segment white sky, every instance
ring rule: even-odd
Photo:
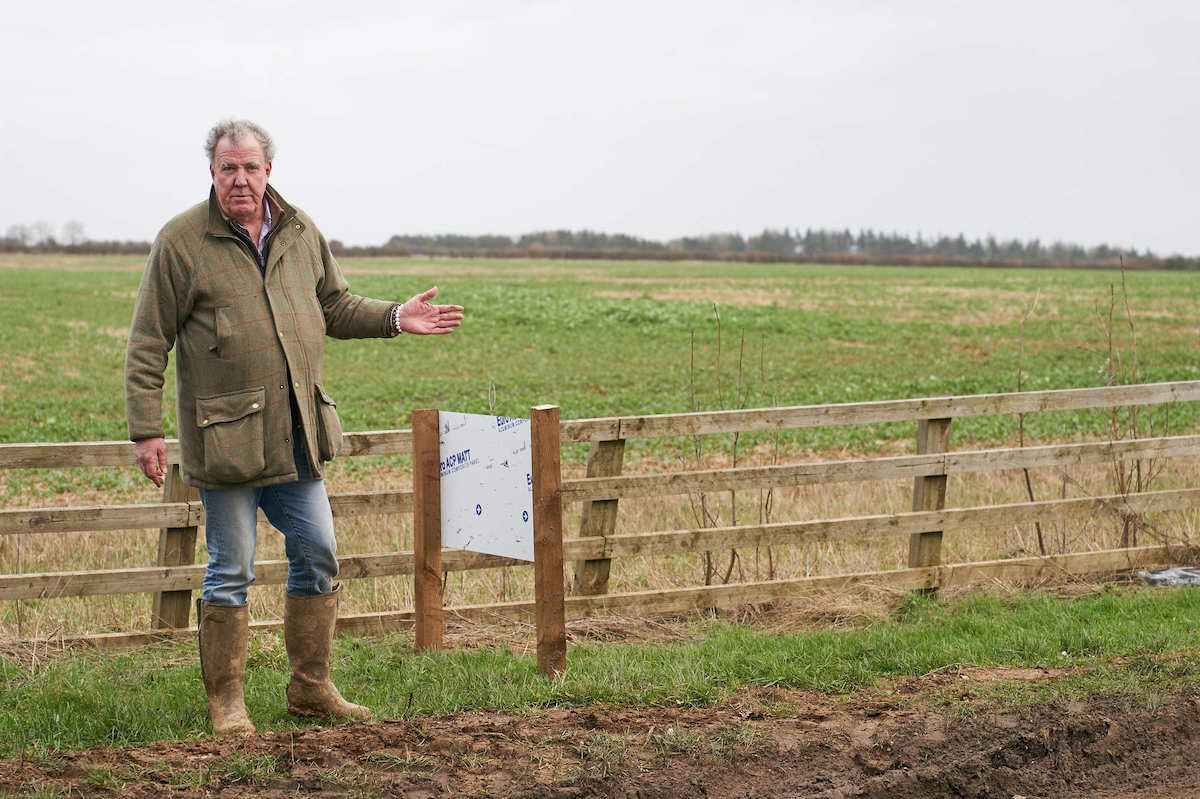
[[[115,1],[7,4],[0,23],[0,233],[12,223],[83,221],[90,237],[150,239],[167,218],[206,197],[209,179],[201,145],[208,127],[224,115],[253,117],[279,142],[272,183],[313,216],[326,235],[353,244],[381,244],[393,233],[519,233],[548,228],[586,228],[661,238],[720,231],[758,232],[764,227],[843,227],[1106,243],[1200,254],[1196,196],[1200,134],[1200,2],[624,2],[253,2],[209,5]]]

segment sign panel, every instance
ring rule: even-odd
[[[439,416],[439,445],[442,533],[442,546],[533,561],[532,463],[529,419],[440,411]]]

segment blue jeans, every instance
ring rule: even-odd
[[[254,582],[253,564],[256,545],[257,510],[261,507],[269,522],[284,534],[289,567],[286,589],[289,596],[306,597],[330,593],[338,570],[332,514],[323,479],[313,479],[296,435],[295,456],[300,479],[294,482],[267,486],[216,490],[199,489],[205,511],[205,530],[209,561],[203,582],[202,597],[205,602],[217,605],[238,606],[246,604],[248,587]]]

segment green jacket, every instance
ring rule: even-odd
[[[323,337],[346,338],[389,337],[391,302],[352,295],[326,241],[310,219],[267,186],[273,216],[264,278],[253,245],[238,236],[223,216],[214,195],[168,222],[153,243],[138,295],[126,351],[126,413],[131,440],[162,436],[162,387],[169,352],[174,345],[183,479],[194,486],[210,489],[266,485],[297,480],[292,443],[293,431],[289,381],[299,408],[310,469],[315,477],[322,474],[321,463],[334,457],[341,444],[341,428],[334,402],[322,386]]]

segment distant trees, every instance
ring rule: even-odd
[[[149,242],[127,241],[96,241],[88,238],[84,222],[72,219],[64,223],[56,236],[54,229],[48,222],[41,220],[28,224],[14,223],[4,228],[4,235],[0,242],[0,252],[57,252],[103,254],[144,254],[150,250]]]
[[[16,224],[12,224],[7,227],[5,234],[5,241],[24,247],[28,247],[33,243],[31,230],[28,225]]]
[[[963,234],[928,237],[864,229],[854,232],[848,229],[785,229],[768,229],[745,238],[741,233],[714,233],[676,238],[665,243],[622,234],[609,234],[586,230],[559,230],[532,232],[515,238],[502,235],[469,236],[460,234],[392,236],[384,247],[411,250],[535,250],[542,248],[568,251],[683,254],[690,253],[718,256],[763,254],[787,259],[833,257],[843,260],[923,259],[935,262],[962,263],[1112,264],[1123,258],[1154,258],[1153,253],[1114,247],[1104,244],[1089,248],[1059,241],[1046,246],[1039,239],[998,241],[994,236],[970,239]]]
[[[62,226],[61,233],[61,241],[68,246],[73,246],[82,244],[86,242],[87,238],[84,224],[77,220],[69,220]]]
[[[1063,266],[1115,266],[1123,260],[1127,265],[1200,270],[1200,257],[1175,255],[1162,259],[1151,252],[1102,244],[1090,247],[1058,241],[1047,244],[1037,238],[999,240],[992,235],[970,239],[963,234],[929,237],[864,228],[860,230],[786,227],[746,236],[737,232],[719,232],[680,237],[664,242],[621,233],[561,229],[536,231],[513,237],[501,234],[397,234],[381,246],[347,246],[337,239],[330,239],[331,250],[340,255],[370,256],[375,255],[442,254],[497,257],[530,256],[573,258],[638,258],[779,261],[822,260],[835,263],[1021,264]],[[148,252],[149,242],[91,240],[80,220],[67,220],[57,233],[46,221],[8,224],[0,241],[0,251],[45,251],[91,253],[136,254]]]
[[[666,246],[661,243],[624,234],[608,234],[587,230],[573,231],[561,229],[528,233],[516,238],[497,234],[488,234],[475,236],[456,234],[428,235],[394,235],[386,242],[385,247],[452,249],[486,249],[541,248],[591,250],[635,250],[651,252],[665,250]]]

